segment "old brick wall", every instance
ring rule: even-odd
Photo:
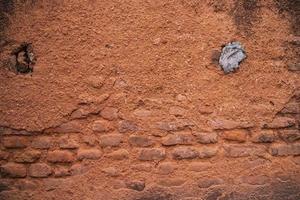
[[[300,114],[299,41],[295,5],[285,0],[252,1],[125,1],[75,1],[8,1],[0,4],[0,50],[1,62],[0,77],[0,199],[34,199],[161,200],[248,200],[253,199],[300,200]],[[248,57],[236,73],[225,75],[215,62],[221,46],[232,40],[239,40],[245,47]],[[31,41],[37,58],[33,72],[29,74],[15,74],[6,67],[10,52],[23,41]]]

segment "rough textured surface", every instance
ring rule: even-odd
[[[299,136],[300,118],[299,36],[296,1],[280,0],[245,0],[161,1],[157,0],[141,1],[118,0],[106,1],[84,0],[58,1],[25,0],[21,1],[5,0],[0,3],[0,199],[10,200],[21,199],[58,199],[149,200],[240,200],[253,199],[300,200],[300,141]],[[225,74],[217,68],[221,46],[231,41],[238,41],[246,48],[247,56],[236,73]],[[24,42],[31,43],[36,60],[33,72],[28,74],[16,74],[9,70],[16,60],[11,52]]]

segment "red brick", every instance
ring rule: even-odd
[[[218,141],[218,134],[214,132],[209,132],[211,133],[196,133],[194,134],[196,138],[198,143],[205,144],[210,144],[217,143]]]
[[[9,153],[4,151],[0,151],[0,161],[3,160],[8,160],[9,156]]]
[[[151,146],[155,143],[151,140],[151,138],[147,136],[133,135],[129,137],[128,141],[131,145],[139,147],[146,147]]]
[[[270,129],[285,128],[295,126],[296,122],[296,120],[292,118],[286,117],[276,117],[271,123],[267,123],[263,124],[263,128],[272,128]]]
[[[211,163],[203,162],[193,162],[195,163],[190,163],[188,167],[189,172],[190,171],[197,172],[202,172],[211,170],[213,167]]]
[[[283,144],[279,145],[276,145],[272,147],[271,147],[270,151],[271,155],[276,156],[288,156],[293,155],[295,156],[300,155],[300,144]]]
[[[172,152],[172,155],[173,159],[179,160],[184,159],[193,159],[198,157],[199,156],[199,152],[195,149],[191,147],[179,147],[175,148]]]
[[[294,102],[290,103],[289,103],[286,105],[285,106],[281,111],[281,113],[288,114],[295,114],[300,113],[300,103]]]
[[[152,168],[152,165],[148,163],[142,163],[140,164],[132,165],[131,169],[132,167],[132,171],[133,170],[141,172],[151,172]]]
[[[52,131],[58,133],[80,133],[82,131],[82,127],[79,121],[71,121],[64,123],[57,127],[50,131]]]
[[[198,150],[198,155],[199,153],[198,157],[201,158],[210,158],[216,155],[217,155],[218,151],[218,148],[216,147],[203,147],[199,149]]]
[[[172,106],[171,108],[170,106],[169,113],[171,115],[180,116],[184,116],[187,111],[183,108],[178,106]]]
[[[212,128],[218,130],[227,129],[237,129],[250,128],[254,126],[255,125],[249,122],[244,122],[236,121],[225,119],[214,119],[209,122],[209,124]]]
[[[262,175],[254,175],[250,176],[245,176],[241,177],[241,180],[240,178],[241,183],[244,183],[252,185],[263,185],[269,183],[270,183],[270,178],[268,176]]]
[[[3,177],[20,178],[26,177],[27,173],[25,165],[21,164],[9,163],[6,164],[1,166],[0,168],[1,176]]]
[[[60,137],[59,143],[59,147],[62,149],[77,149],[79,146],[78,142],[73,138],[71,137],[65,136],[61,138]]]
[[[193,144],[195,140],[193,136],[189,133],[176,133],[174,134],[170,134],[162,138],[162,144],[166,146],[181,145],[189,145]]]
[[[73,165],[72,166],[70,169],[71,176],[72,175],[80,175],[85,173],[89,170],[88,166],[87,166],[83,164],[77,163]]]
[[[161,160],[165,159],[166,155],[166,153],[164,149],[160,148],[151,148],[147,149],[142,149],[140,152],[139,156],[139,160],[146,161]]]
[[[165,131],[176,131],[183,130],[190,127],[194,126],[194,123],[192,121],[185,119],[179,119],[175,121],[165,122],[158,122],[157,125],[156,125],[158,129]]]
[[[34,138],[31,145],[33,148],[40,149],[48,149],[52,147],[52,140],[51,138],[46,136],[41,136],[43,137],[38,137]]]
[[[107,134],[109,135],[104,135],[99,138],[99,145],[102,147],[116,147],[120,145],[122,141],[122,137],[124,137],[120,134]]]
[[[38,164],[34,164],[30,165],[29,170],[29,176],[36,178],[42,178],[50,176],[52,174],[52,170],[50,166],[46,164],[42,163],[36,163]]]
[[[118,109],[113,107],[108,107],[104,108],[101,112],[102,119],[103,118],[109,120],[114,120],[118,119]]]
[[[92,125],[92,130],[95,132],[107,132],[111,130],[112,130],[112,128],[108,122],[109,121],[102,120],[99,120],[95,121]]]
[[[33,150],[29,150],[31,151],[26,151],[21,153],[17,153],[14,157],[15,162],[24,163],[30,163],[35,162],[41,157],[41,153],[39,151]]]
[[[4,137],[3,140],[3,146],[7,148],[24,148],[28,146],[29,142],[27,138],[21,137],[14,136],[10,137]]]
[[[119,122],[118,129],[120,133],[133,132],[137,131],[138,129],[138,128],[137,124],[131,121],[125,120],[123,120]]]
[[[140,118],[143,118],[148,117],[152,115],[152,112],[150,110],[142,109],[136,109],[133,113],[134,115]]]
[[[145,182],[143,181],[138,181],[134,180],[136,181],[126,181],[125,184],[128,189],[130,189],[138,191],[143,191],[145,187]]]
[[[266,148],[265,146],[247,145],[240,145],[234,144],[236,145],[225,145],[224,148],[225,152],[225,156],[230,157],[236,158],[237,157],[245,157],[254,155],[259,156],[260,156],[266,153]]]
[[[48,153],[48,158],[46,159],[50,162],[57,163],[69,163],[74,161],[75,159],[74,155],[71,152],[67,151],[56,150]]]
[[[19,136],[23,135],[24,136],[28,136],[33,135],[33,133],[25,130],[16,130],[8,128],[4,128],[2,134],[5,135],[15,135]]]
[[[117,150],[111,153],[107,154],[107,158],[108,157],[115,160],[121,160],[128,159],[129,157],[129,152],[127,150],[123,149],[118,149],[120,150]]]
[[[100,150],[96,149],[80,149],[78,152],[77,159],[78,157],[78,160],[90,159],[95,160],[101,158],[102,154],[102,152]]]
[[[82,141],[86,144],[90,146],[95,146],[97,141],[95,135],[85,135],[82,137]]]
[[[219,185],[223,184],[225,182],[221,179],[217,178],[207,178],[203,177],[205,178],[200,178],[200,181],[198,183],[198,187],[203,188],[208,188],[212,186]]]
[[[257,133],[252,137],[251,141],[255,143],[271,143],[275,141],[276,139],[276,137],[273,130],[263,130],[258,133]]]
[[[294,142],[298,140],[300,140],[300,130],[296,130],[297,129],[293,130],[283,130],[279,131],[279,137],[286,142]]]
[[[64,167],[59,167],[55,169],[54,174],[55,177],[63,177],[70,176],[71,174],[70,170],[68,168]]]
[[[173,173],[177,167],[176,164],[177,163],[169,162],[163,162],[165,163],[160,163],[157,169],[158,170],[158,174],[167,175]]]
[[[187,181],[181,178],[165,178],[163,179],[162,179],[158,181],[158,185],[165,187],[177,187],[182,185]]]
[[[241,143],[246,141],[247,139],[248,132],[245,130],[231,130],[223,132],[222,136],[225,140],[239,142]]]
[[[109,176],[114,177],[120,176],[121,174],[121,172],[119,171],[120,170],[114,167],[109,167],[107,168],[102,169],[102,172]]]

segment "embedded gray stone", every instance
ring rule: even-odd
[[[222,50],[222,51],[221,55],[219,59],[219,63],[226,74],[234,71],[239,68],[239,64],[247,57],[244,49],[240,43],[238,42],[230,42],[232,43],[228,43]]]

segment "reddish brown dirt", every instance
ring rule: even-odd
[[[231,158],[224,156],[224,146],[236,143],[240,145],[252,145],[254,135],[261,132],[262,124],[271,123],[276,116],[281,116],[280,112],[294,97],[297,107],[300,84],[299,72],[288,70],[289,66],[298,61],[299,36],[295,27],[295,11],[283,6],[287,2],[270,0],[232,1],[191,0],[171,1],[150,0],[146,1],[99,1],[93,0],[75,1],[15,1],[9,8],[9,12],[3,8],[0,18],[6,25],[2,28],[1,60],[3,64],[0,70],[0,124],[2,128],[30,132],[29,140],[45,135],[55,140],[63,136],[74,137],[79,146],[69,151],[78,156],[78,149],[89,147],[83,143],[86,138],[100,140],[92,147],[102,151],[101,159],[81,161],[78,165],[83,165],[88,169],[78,174],[56,179],[53,174],[46,178],[22,178],[10,179],[3,175],[2,182],[11,188],[0,193],[1,199],[122,199],[135,200],[208,199],[259,199],[298,199],[300,184],[299,147],[294,153],[279,157],[268,154],[243,156],[239,158]],[[230,129],[244,130],[248,132],[246,141],[238,139],[227,140],[220,136],[217,144],[211,144],[207,146],[220,148],[219,153],[213,158],[180,160],[172,159],[171,152],[175,147],[164,147],[161,143],[163,135],[185,132],[193,134],[200,132],[223,134],[223,130],[216,130],[210,122],[217,119],[226,119],[231,121],[252,123],[251,127],[236,126]],[[236,73],[225,75],[213,60],[214,51],[220,51],[222,45],[235,40],[240,41],[244,46],[248,56]],[[7,69],[8,52],[23,42],[32,43],[37,60],[32,74],[17,74]],[[117,111],[117,117],[107,120],[108,126],[106,134],[94,133],[92,124],[97,120],[105,120],[100,111],[107,107],[114,107]],[[163,161],[139,161],[139,149],[154,147],[166,149],[167,155]],[[176,120],[187,119],[193,126],[183,130],[157,130],[156,123]],[[119,134],[121,132],[124,141],[119,147],[101,147],[101,136],[108,134]],[[154,143],[146,147],[136,147],[127,143],[129,135],[138,135],[149,136]],[[111,159],[105,155],[119,149],[126,149],[129,153],[129,159],[117,161]],[[198,182],[208,177],[222,179],[222,184],[204,189],[199,186]],[[48,163],[54,171],[58,165],[49,162],[46,158],[50,151],[58,150],[58,145],[43,151],[39,162]],[[81,129],[76,133],[59,127],[70,121],[80,124]],[[176,169],[171,173],[161,174],[158,165],[168,161]],[[123,185],[133,180],[145,183],[145,187],[141,192]],[[120,120],[128,120],[134,124],[124,135],[120,129]],[[258,149],[262,146],[268,149],[275,145],[286,144],[280,140],[273,143],[259,144],[253,149]],[[188,169],[194,163],[199,163],[209,167],[196,172]],[[79,108],[88,110],[86,116],[74,120],[74,114]],[[295,133],[299,135],[299,113],[292,116],[296,122]],[[114,175],[101,171],[113,166],[119,171]],[[192,147],[203,147],[206,145],[193,143]],[[142,164],[147,170],[133,168]],[[60,164],[67,167],[78,162]],[[10,156],[20,150],[9,150]],[[299,139],[293,141],[293,145],[299,145]],[[6,164],[8,159],[3,159],[0,164]],[[5,152],[5,146],[1,144],[1,150]],[[28,173],[30,164],[25,164]],[[2,140],[9,136],[1,135]],[[29,145],[26,149],[34,148]]]

